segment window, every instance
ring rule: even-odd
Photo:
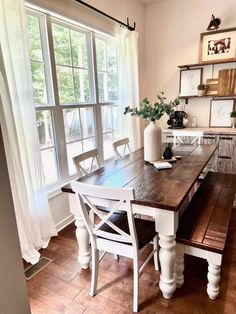
[[[36,113],[37,125],[39,137],[41,154],[46,184],[50,184],[56,182],[58,179],[57,161],[56,152],[56,147],[55,143],[54,134],[53,115],[51,110],[37,110]]]
[[[81,153],[87,151],[96,147],[95,128],[94,105],[94,90],[93,85],[94,79],[92,73],[92,65],[93,63],[91,53],[90,43],[91,33],[76,29],[70,25],[63,24],[59,21],[53,20],[52,27],[52,31],[55,59],[59,99],[59,103],[63,108],[63,114],[65,134],[66,148],[69,172],[69,176],[76,173],[76,169],[71,158]]]
[[[51,74],[49,70],[48,64],[46,61],[48,52],[45,48],[44,51],[41,39],[41,32],[43,29],[42,17],[35,15],[27,15],[28,45],[31,64],[33,91],[34,101],[36,109],[36,118],[39,137],[41,155],[44,173],[44,179],[46,185],[52,184],[58,181],[59,177],[56,147],[54,125],[53,101],[50,95],[52,94],[51,87]],[[51,109],[45,109],[46,106]]]
[[[52,17],[48,14],[40,13],[29,8],[27,18],[29,51],[31,64],[34,99],[40,146],[46,185],[55,184],[61,180],[65,180],[77,173],[72,158],[81,153],[97,147],[102,161],[113,157],[112,142],[119,137],[118,119],[119,114],[118,65],[117,49],[115,40],[109,37],[99,35],[94,32]]]
[[[93,109],[89,108],[77,108],[73,109],[63,109],[65,131],[66,137],[66,143],[68,160],[69,172],[70,176],[76,172],[75,167],[72,161],[73,157],[83,152],[93,149],[96,145],[95,141],[94,122],[93,113]]]
[[[32,79],[33,83],[33,87],[34,101],[36,105],[44,105],[48,103],[45,74],[45,64],[43,56],[41,41],[40,29],[39,24],[39,18],[35,16],[27,16],[28,39],[28,43],[31,63]]]
[[[107,160],[113,156],[112,143],[119,138],[118,123],[118,93],[119,95],[118,86],[118,71],[117,52],[117,48],[115,42],[98,36],[96,36],[96,47],[97,69],[98,79],[99,101],[101,105],[102,119],[103,146],[104,148],[104,159]]]
[[[55,58],[60,104],[80,103],[91,102],[91,91],[90,86],[92,86],[91,77],[88,64],[91,63],[90,57],[88,55],[88,34],[77,31],[54,22],[52,25]]]

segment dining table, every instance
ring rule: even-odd
[[[195,192],[195,187],[199,176],[202,172],[213,155],[217,148],[217,144],[201,145],[178,144],[173,149],[173,155],[179,158],[172,162],[172,168],[168,169],[157,169],[152,163],[144,162],[144,149],[141,148],[119,159],[113,160],[98,169],[87,175],[78,179],[78,181],[94,185],[118,188],[125,187],[132,187],[135,192],[135,198],[131,205],[134,213],[151,217],[155,222],[155,227],[159,237],[159,257],[161,269],[159,286],[164,298],[168,299],[171,298],[176,288],[174,269],[176,256],[175,251],[176,245],[175,238],[181,211],[184,203],[188,202],[189,195]],[[61,191],[68,193],[70,209],[75,218],[76,230],[76,235],[78,243],[78,261],[83,269],[89,268],[91,260],[89,242],[89,236],[80,213],[79,206],[70,184],[66,184]]]

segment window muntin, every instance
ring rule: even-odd
[[[113,102],[118,101],[118,85],[119,87],[118,80],[118,67],[117,52],[117,48],[116,44],[113,40],[96,36],[96,50],[97,66],[98,78],[99,100],[101,103],[108,102]]]
[[[88,45],[88,34],[75,30],[67,26],[57,23],[54,20],[52,24],[52,29],[54,48],[56,66],[60,104],[67,105],[65,104],[92,103],[92,96],[91,83],[92,75],[90,69],[88,60],[92,63],[90,59]]]
[[[31,64],[32,77],[33,89],[33,93],[35,105],[43,105],[48,104],[48,99],[46,83],[45,74],[45,64],[43,56],[41,40],[40,27],[40,22],[39,17],[31,15],[27,15],[27,22],[28,42],[29,52]]]
[[[102,116],[103,134],[103,138],[104,156],[104,160],[108,160],[114,156],[112,145],[113,142],[118,140],[120,136],[120,133],[118,129],[118,106],[113,104],[114,105],[102,105]]]
[[[102,128],[103,144],[103,155],[105,161],[115,156],[112,147],[112,143],[118,139],[119,139],[120,132],[118,130],[118,99],[119,94],[118,73],[118,65],[117,46],[115,41],[108,38],[104,38],[100,36],[96,36],[96,57],[97,65],[98,85],[99,101],[101,104]]]
[[[45,185],[49,185],[58,181],[57,156],[56,151],[56,147],[54,137],[54,131],[53,114],[52,110],[36,110],[36,116],[37,126],[39,138],[40,148],[42,160],[44,176]]]
[[[92,107],[87,107],[83,108],[73,108],[63,109],[64,123],[65,132],[66,140],[67,158],[68,160],[69,174],[72,175],[76,173],[76,169],[73,163],[72,158],[77,155],[81,153],[92,149],[96,147],[95,131],[94,116],[94,111]]]

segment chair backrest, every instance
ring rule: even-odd
[[[201,131],[184,131],[177,130],[173,131],[174,140],[173,142],[175,146],[177,142],[177,139],[179,143],[181,143],[200,144],[203,137],[203,132]],[[187,141],[185,140],[188,139]]]
[[[113,148],[115,155],[116,158],[118,159],[122,157],[126,154],[131,152],[129,144],[129,138],[126,138],[119,140],[113,143]]]
[[[72,188],[76,195],[80,210],[80,214],[81,214],[87,229],[90,235],[91,239],[96,240],[97,236],[109,240],[132,244],[136,248],[138,247],[138,243],[131,201],[134,200],[134,192],[133,188],[110,188],[82,183],[74,180],[71,184]],[[118,209],[127,212],[127,215],[120,215],[123,219],[127,219],[130,233],[129,234],[125,232],[109,219]],[[101,220],[98,223],[94,225],[90,218],[87,205]],[[100,211],[97,206],[109,207],[110,211],[108,213]],[[109,226],[113,232],[104,231],[100,229],[105,225]]]
[[[97,149],[92,149],[94,150],[91,150],[81,154],[74,157],[73,156],[73,161],[76,167],[77,172],[80,177],[81,177],[88,174],[97,168],[100,168],[100,162],[99,158],[98,151]],[[97,165],[95,165],[95,160],[96,162]],[[91,159],[90,161],[88,160]]]

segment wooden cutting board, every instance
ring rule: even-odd
[[[232,96],[236,95],[236,69],[224,69],[226,70],[220,70],[219,73],[218,96]]]
[[[214,79],[207,79],[206,82],[206,95],[208,96],[212,95],[215,96],[213,95],[218,95],[218,79],[216,78],[212,78]]]

